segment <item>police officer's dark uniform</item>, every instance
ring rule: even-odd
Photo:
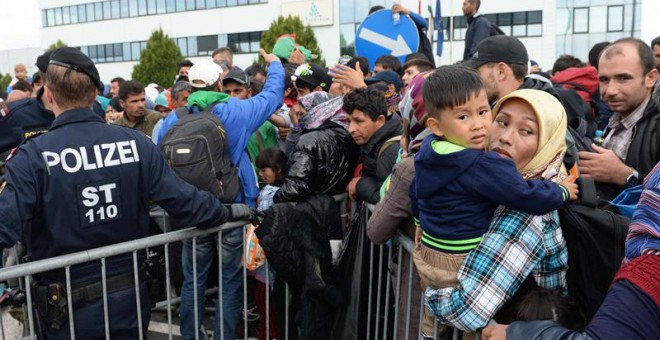
[[[56,118],[48,133],[25,141],[7,164],[6,182],[0,188],[0,247],[12,246],[23,234],[34,260],[43,259],[148,236],[149,214],[149,200],[155,201],[185,225],[212,226],[225,222],[231,215],[223,205],[209,193],[199,191],[179,178],[170,170],[157,147],[141,132],[123,127],[109,125],[89,108],[68,109]],[[125,280],[133,270],[132,254],[107,259],[109,316],[112,338],[138,338],[135,288]],[[71,267],[74,303],[76,335],[82,338],[104,337],[103,303],[99,296],[80,298],[78,292],[100,282],[100,262]],[[92,61],[74,48],[64,48],[53,52],[49,67],[68,67],[68,72],[83,71],[100,85],[98,73]],[[41,274],[39,285],[65,283],[64,270]],[[143,328],[146,332],[149,319],[149,304],[146,285],[142,283],[141,298]],[[65,318],[60,330],[51,328],[48,332],[49,338],[69,338],[69,325]]]
[[[0,113],[0,154],[12,149],[17,146],[23,141],[27,139],[38,135],[47,132],[55,118],[52,112],[45,107],[42,100],[43,92],[43,88],[38,90],[36,98],[26,98],[8,103],[7,107]],[[38,58],[36,64],[40,71],[45,73],[48,65],[51,52],[46,52]],[[101,117],[105,119],[105,113],[99,103],[95,101],[93,107],[94,112]]]

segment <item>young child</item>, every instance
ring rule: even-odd
[[[557,209],[577,194],[577,187],[566,179],[561,186],[549,181],[524,180],[512,160],[501,156],[494,152],[485,152],[493,119],[487,98],[485,85],[476,71],[460,66],[443,66],[434,71],[426,80],[423,90],[423,97],[428,117],[427,125],[433,134],[424,140],[420,150],[415,157],[415,175],[409,191],[414,216],[418,227],[417,246],[413,255],[420,276],[426,285],[433,288],[445,288],[457,285],[457,273],[467,254],[479,244],[482,235],[487,231],[497,205],[504,205],[514,209],[537,215],[546,214]],[[424,334],[432,334],[433,324],[424,320]]]
[[[271,147],[261,151],[256,158],[255,163],[259,170],[259,175],[266,185],[262,189],[257,199],[258,210],[263,211],[269,208],[273,203],[273,197],[275,193],[283,183],[285,166],[286,166],[286,155],[282,150],[276,147]],[[275,280],[275,273],[269,265],[262,265],[255,269],[253,273],[256,279],[255,292],[255,300],[259,315],[258,340],[266,340],[266,303],[265,294],[267,287],[272,288]],[[277,328],[277,320],[273,310],[273,305],[271,301],[269,313],[270,335],[270,339],[280,339],[279,332]],[[270,272],[266,277],[266,271]]]
[[[269,208],[273,203],[273,196],[282,184],[284,179],[284,172],[286,164],[286,155],[282,150],[276,147],[272,147],[263,150],[259,153],[256,159],[255,164],[259,170],[259,175],[264,183],[266,184],[259,193],[257,210],[263,211]]]

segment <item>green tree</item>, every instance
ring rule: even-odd
[[[139,63],[135,65],[132,73],[132,79],[137,80],[146,85],[152,82],[164,86],[169,86],[173,81],[178,71],[178,63],[184,59],[175,41],[165,34],[162,29],[153,32],[147,43],[146,47],[141,53],[140,59]]]
[[[296,34],[296,42],[301,45],[310,50],[314,56],[311,61],[311,62],[325,67],[325,60],[323,58],[314,33],[309,25],[304,26],[302,21],[299,17],[290,15],[287,17],[279,16],[276,20],[272,22],[268,30],[263,33],[261,39],[260,44],[263,49],[270,53],[272,50],[275,43],[280,36],[284,34]],[[259,62],[263,62],[263,58],[260,55]]]
[[[4,90],[8,87],[12,80],[12,75],[8,73],[3,75],[3,74],[0,73],[0,89]]]
[[[53,51],[59,48],[66,47],[68,47],[68,45],[61,40],[59,38],[55,43],[52,44],[48,47],[47,51]]]

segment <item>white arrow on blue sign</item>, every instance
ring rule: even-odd
[[[390,54],[399,58],[403,64],[406,56],[417,51],[419,47],[419,36],[417,28],[412,19],[405,15],[400,16],[400,23],[395,25],[392,18],[392,11],[388,9],[384,9],[373,13],[366,18],[358,28],[356,35],[356,40],[355,45],[356,55],[366,57],[370,62],[370,68],[373,69],[375,65],[375,60],[382,55]]]

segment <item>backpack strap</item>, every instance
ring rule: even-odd
[[[402,137],[402,135],[398,135],[390,138],[384,142],[382,146],[380,148],[377,157],[378,160],[384,152],[392,145],[396,143],[400,143],[400,141]]]
[[[184,117],[186,115],[191,113],[190,109],[186,106],[184,106],[175,109],[175,113],[178,119],[180,119]]]

